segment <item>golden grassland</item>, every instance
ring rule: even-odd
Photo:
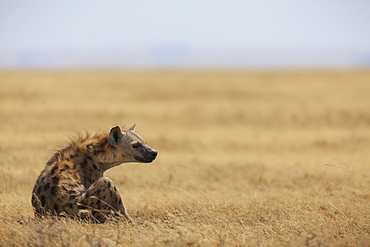
[[[0,246],[370,246],[370,71],[257,72],[237,71],[214,72],[210,71],[134,72],[105,71],[95,72],[8,72],[2,71],[0,78]],[[125,164],[107,171],[105,175],[114,180],[135,223],[111,222],[104,224],[93,224],[63,219],[35,220],[30,202],[32,189],[37,177],[52,152],[66,144],[69,137],[80,131],[107,131],[115,125],[128,126],[138,122],[136,129],[159,154],[152,164]]]

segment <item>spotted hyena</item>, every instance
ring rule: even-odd
[[[37,180],[32,193],[32,204],[36,216],[46,216],[46,215],[79,217],[85,219],[91,219],[103,223],[109,217],[122,215],[127,218],[131,219],[125,208],[120,195],[113,181],[103,175],[106,170],[121,164],[129,162],[137,162],[148,163],[153,161],[157,155],[157,151],[148,146],[143,138],[138,135],[134,130],[136,124],[127,131],[122,132],[121,128],[117,126],[111,129],[109,133],[96,134],[92,136],[88,135],[84,137],[81,136],[71,141],[71,143],[63,149],[56,151],[47,163]]]

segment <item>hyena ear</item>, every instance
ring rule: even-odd
[[[119,141],[119,139],[123,136],[121,128],[118,126],[114,127],[113,127],[110,132],[108,138],[109,142],[113,145],[117,145]]]
[[[129,130],[132,131],[134,130],[137,124],[136,122]]]

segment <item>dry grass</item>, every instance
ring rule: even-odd
[[[67,72],[0,72],[0,246],[185,246],[370,246],[370,71],[347,72],[305,72],[273,73],[251,72]],[[107,130],[116,124],[128,125],[138,122],[137,130],[160,154],[155,162],[147,165],[129,164],[114,168],[105,174],[117,184],[128,210],[137,223],[115,222],[97,225],[73,221],[49,219],[41,221],[34,219],[30,202],[33,185],[53,149],[60,147],[77,131]]]

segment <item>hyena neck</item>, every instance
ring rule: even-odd
[[[92,170],[96,174],[103,174],[106,170],[123,163],[122,158],[119,154],[116,146],[114,146],[109,142],[108,137],[108,133],[98,133],[92,136],[88,135],[84,136],[80,135],[75,139],[65,148],[57,152],[57,156],[55,161],[53,157],[48,163],[52,163],[59,159],[65,160],[72,159],[75,164],[79,164],[76,168],[84,171],[88,171]]]
[[[117,161],[115,162],[104,162],[106,163],[101,162],[98,164],[102,167],[104,167],[104,171],[103,169],[104,172],[109,169],[122,164],[125,163],[121,161],[117,162]]]
[[[117,148],[110,143],[108,139],[108,135],[107,133],[99,137],[91,147],[92,148],[90,152],[92,153],[97,164],[103,172],[113,167],[120,165],[120,164],[124,163],[123,161],[119,160],[119,155],[117,152]]]

